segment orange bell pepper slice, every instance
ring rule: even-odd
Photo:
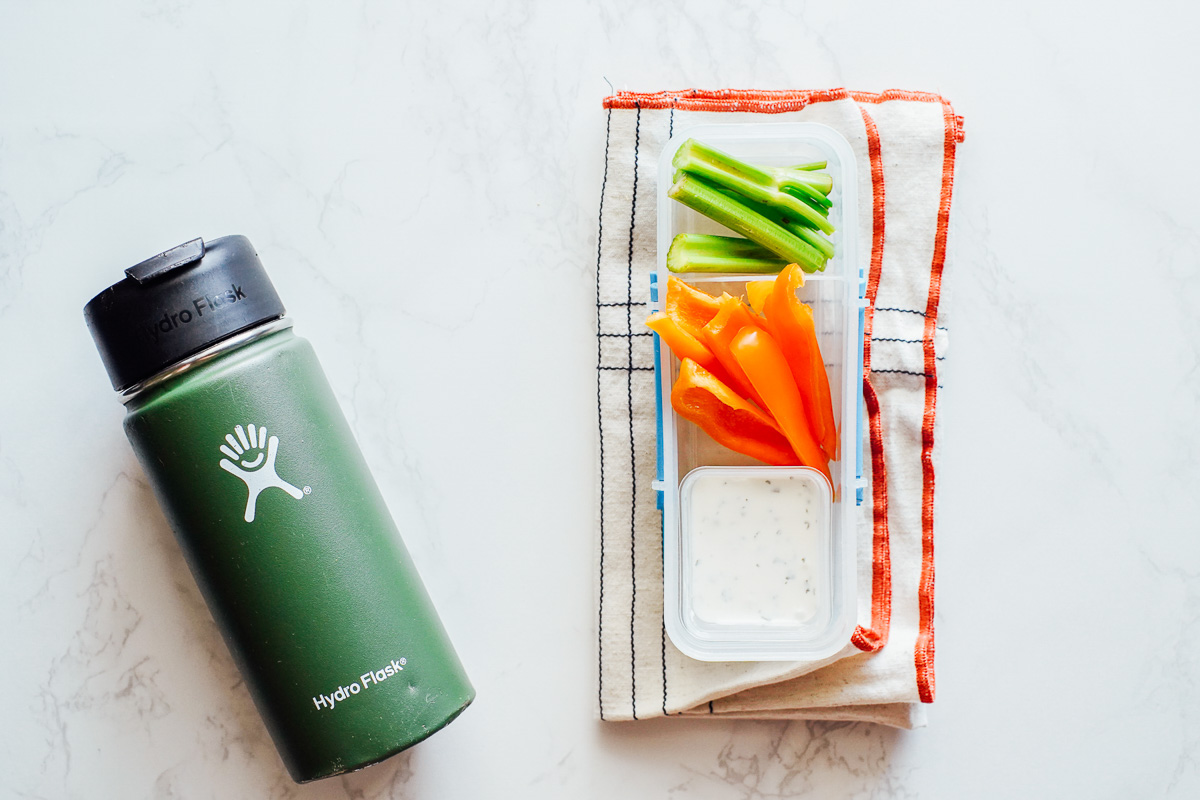
[[[645,324],[657,333],[663,341],[680,360],[691,359],[705,366],[709,365],[716,359],[706,344],[679,324],[664,312],[655,312],[648,317]]]
[[[835,460],[839,459],[837,433],[828,378],[820,351],[811,308],[799,300],[795,291],[804,283],[804,273],[798,265],[792,264],[779,273],[764,306],[767,327],[784,353],[789,368],[804,401],[805,411],[815,437],[828,458]]]
[[[701,336],[699,332],[719,311],[719,302],[715,297],[697,289],[674,277],[669,277],[664,305],[664,312],[683,328],[697,337]]]
[[[748,305],[756,312],[760,314],[764,314],[765,302],[775,284],[775,279],[748,281],[745,286]]]
[[[699,426],[708,436],[729,449],[774,466],[791,466],[801,463],[777,425],[762,411],[737,394],[714,375],[690,359],[684,359],[671,394],[671,403],[677,414]]]
[[[758,328],[760,320],[755,318],[748,309],[738,298],[725,294],[719,300],[720,310],[701,331],[704,342],[730,379],[727,383],[741,395],[753,401],[765,410],[765,404],[730,351],[730,344],[735,335],[747,326]]]
[[[728,373],[705,343],[663,312],[655,312],[647,318],[646,325],[656,332],[662,340],[681,362],[685,359],[690,359],[711,372],[724,383],[729,384],[732,380]]]
[[[731,341],[731,351],[760,395],[802,464],[820,470],[832,484],[832,479],[825,455],[810,429],[801,394],[790,372],[786,358],[780,346],[767,332],[754,328],[745,328]]]

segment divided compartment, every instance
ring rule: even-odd
[[[746,282],[775,276],[689,273],[672,275],[666,269],[666,254],[676,233],[736,234],[666,196],[673,177],[672,158],[683,142],[691,137],[757,166],[784,166],[824,159],[834,182],[830,215],[835,253],[823,272],[807,275],[798,297],[812,308],[820,348],[826,366],[839,438],[839,460],[830,462],[833,491],[818,472],[806,468],[772,467],[720,446],[694,424],[677,416],[671,407],[670,396],[680,365],[667,346],[655,342],[659,401],[659,483],[663,505],[665,626],[672,641],[687,656],[704,661],[816,661],[830,659],[847,645],[857,621],[856,515],[861,367],[860,303],[862,276],[857,255],[858,179],[854,155],[845,139],[830,127],[808,123],[738,123],[695,126],[679,132],[666,144],[658,165],[658,247],[653,308],[660,309],[672,276],[710,294],[744,296]],[[791,476],[806,481],[801,472],[815,474],[828,498],[820,535],[806,544],[816,561],[805,563],[813,592],[819,593],[812,614],[738,614],[718,620],[696,593],[694,523],[681,505],[681,492],[691,499],[694,487],[712,479],[712,468],[736,484]],[[743,600],[732,586],[724,590],[738,608]],[[786,548],[775,555],[786,560],[796,555]],[[743,548],[730,551],[731,563],[745,552]],[[700,580],[712,577],[700,570]]]

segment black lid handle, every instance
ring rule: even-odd
[[[196,238],[143,261],[125,270],[126,276],[140,284],[158,277],[178,268],[198,261],[204,256],[205,246],[202,238]]]

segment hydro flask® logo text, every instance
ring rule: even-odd
[[[231,283],[228,288],[205,294],[192,299],[190,308],[185,308],[172,312],[166,312],[159,318],[150,323],[145,323],[138,326],[139,335],[151,341],[157,343],[163,334],[167,334],[196,320],[246,299],[246,295],[241,286]]]
[[[408,662],[404,656],[398,659],[394,659],[379,669],[369,671],[361,675],[358,681],[353,681],[347,686],[339,685],[327,695],[322,693],[311,698],[317,711],[333,710],[338,703],[346,700],[371,686],[377,686],[389,678],[403,671]]]
[[[235,426],[234,432],[225,436],[225,443],[220,446],[220,451],[225,457],[220,462],[220,467],[243,481],[248,491],[244,518],[246,522],[254,522],[258,496],[267,489],[278,488],[299,501],[312,490],[306,486],[303,490],[280,478],[277,473],[275,463],[279,445],[279,438],[273,435],[268,437],[266,427],[250,424],[245,428],[241,425]]]

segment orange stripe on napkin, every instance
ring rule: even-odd
[[[884,646],[888,640],[891,612],[891,566],[886,469],[879,399],[870,380],[871,346],[875,303],[882,271],[882,259],[885,236],[885,189],[880,138],[877,126],[865,107],[859,105],[866,129],[871,172],[873,209],[871,258],[866,292],[867,306],[864,316],[863,375],[864,403],[867,409],[871,460],[873,510],[872,596],[870,628],[859,626],[852,636],[853,645],[864,651],[872,652]]]
[[[933,500],[935,479],[932,458],[937,389],[936,358],[934,339],[945,257],[953,179],[957,130],[956,118],[949,104],[942,100],[946,132],[944,146],[942,184],[923,339],[923,351],[926,380],[924,414],[922,425],[922,464],[923,486],[922,521],[922,566],[919,595],[920,624],[916,647],[915,662],[919,695],[923,702],[932,703],[935,695],[933,602],[934,582]]]
[[[650,93],[623,91],[604,99],[604,108],[628,109],[633,108],[653,109],[672,108],[684,110],[728,112],[780,113],[799,110],[813,103],[849,99],[862,103],[879,103],[895,100],[941,103],[948,112],[948,119],[956,143],[964,141],[963,117],[953,114],[948,102],[939,95],[933,93],[894,89],[876,93],[837,88],[826,90],[697,90],[663,91]]]

